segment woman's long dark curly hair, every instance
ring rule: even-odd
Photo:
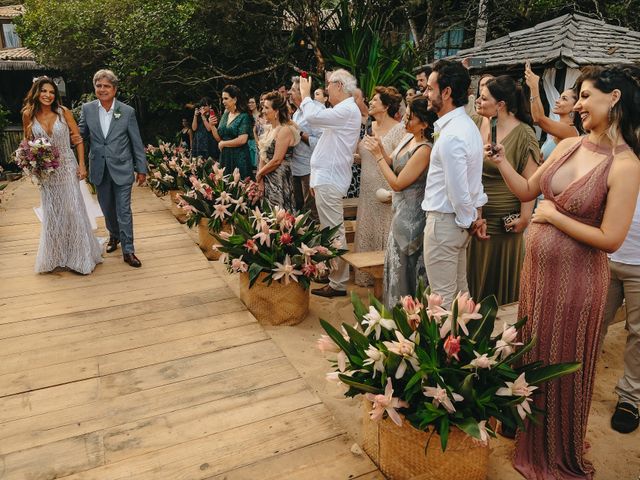
[[[50,77],[43,76],[34,80],[32,85],[25,97],[23,101],[23,106],[21,111],[22,115],[27,117],[29,120],[25,128],[24,136],[27,138],[31,137],[33,122],[36,115],[41,109],[39,97],[43,85],[50,84],[53,88],[55,97],[51,107],[52,111],[58,114],[62,105],[59,90],[56,84]]]

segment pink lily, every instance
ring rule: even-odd
[[[300,248],[299,246],[298,249],[305,257],[310,257],[317,253],[317,249],[314,247],[309,247],[304,243],[302,243]]]
[[[439,318],[446,315],[450,315],[452,313],[441,307],[444,301],[443,297],[435,293],[431,293],[427,298],[427,312],[430,317],[434,317]]]
[[[459,361],[458,353],[459,353],[461,348],[460,345],[460,336],[454,337],[451,334],[445,341],[443,347],[448,357],[453,357]]]
[[[387,348],[391,352],[402,357],[394,378],[399,379],[403,377],[407,368],[407,363],[409,363],[416,372],[420,369],[420,364],[415,352],[415,344],[413,340],[415,336],[415,331],[407,340],[400,331],[396,330],[395,333],[398,340],[397,342],[384,341],[383,343]]]
[[[439,385],[435,387],[424,387],[423,394],[427,397],[432,397],[433,399],[432,403],[436,408],[442,405],[446,409],[448,413],[454,413],[456,410],[448,394],[446,389],[441,388]],[[461,401],[465,398],[456,393],[452,392],[451,396],[455,402]]]
[[[474,350],[474,354],[476,358],[470,362],[470,365],[476,368],[485,369],[489,369],[497,363],[494,357],[488,357],[487,353],[481,355]]]
[[[270,229],[266,221],[262,220],[261,223],[260,231],[255,235],[252,238],[260,240],[260,243],[263,245],[271,246],[271,233],[276,233],[276,230]]]
[[[328,335],[322,334],[316,343],[317,347],[320,351],[324,353],[329,352],[338,353],[341,349]]]
[[[408,295],[401,297],[400,302],[407,316],[409,324],[414,331],[416,330],[420,322],[420,313],[423,307],[423,305],[412,297]]]
[[[523,373],[513,382],[504,382],[508,386],[500,388],[496,391],[496,395],[503,396],[507,396],[524,397],[523,401],[517,405],[517,410],[521,418],[524,419],[527,413],[531,414],[531,409],[529,403],[533,401],[530,397],[533,391],[539,387],[531,386],[526,382],[525,373]]]
[[[302,275],[301,271],[295,269],[291,262],[289,255],[287,254],[285,258],[284,263],[276,262],[275,263],[276,268],[272,269],[274,273],[272,278],[275,280],[280,280],[278,279],[284,278],[285,285],[289,284],[289,281],[292,280],[298,283],[297,275]]]
[[[375,378],[377,371],[381,372],[385,372],[384,362],[386,357],[383,352],[372,345],[365,351],[367,358],[363,363],[365,365],[373,365],[373,378]]]
[[[454,320],[450,313],[440,329],[440,335],[443,339],[452,328],[452,322],[455,321],[464,334],[468,336],[469,332],[466,325],[470,320],[477,319],[481,319],[482,315],[478,313],[480,308],[480,304],[475,304],[466,292],[464,293],[459,293],[454,302],[458,302],[458,317]]]
[[[214,209],[213,218],[216,218],[222,220],[227,216],[230,216],[230,213],[228,211],[229,205],[220,204],[216,204],[215,206],[214,204]]]
[[[406,408],[410,405],[406,402],[397,397],[393,397],[393,388],[391,379],[387,377],[387,382],[384,395],[380,394],[375,395],[371,393],[367,393],[365,397],[373,403],[373,409],[369,412],[371,420],[378,421],[382,419],[385,412],[386,412],[391,420],[398,426],[402,426],[402,419],[396,410],[398,408]]]
[[[500,339],[496,342],[496,351],[500,359],[505,359],[515,351],[515,346],[523,345],[523,342],[515,342],[518,333],[515,327],[509,326],[505,323],[503,326],[503,332]]]
[[[243,273],[248,271],[248,265],[243,261],[242,260],[242,255],[240,258],[236,258],[232,260],[231,265],[232,269],[237,272],[243,272]]]

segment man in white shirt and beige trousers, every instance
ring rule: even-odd
[[[360,111],[352,96],[357,86],[355,78],[348,71],[340,69],[333,72],[330,77],[326,88],[332,108],[327,109],[311,99],[311,80],[306,78],[300,77],[300,91],[302,98],[300,107],[308,124],[313,128],[324,130],[311,156],[310,186],[314,195],[319,218],[322,227],[334,227],[341,224],[337,237],[340,247],[346,249],[347,245],[344,224],[343,198],[347,193],[351,182],[353,157],[359,138],[361,120]],[[329,275],[329,284],[322,288],[311,290],[313,294],[329,298],[346,295],[346,284],[349,279],[348,263],[338,259],[335,267]]]
[[[468,291],[467,278],[467,249],[472,233],[481,230],[479,236],[483,238],[481,217],[478,210],[488,201],[482,187],[483,143],[478,128],[466,113],[464,107],[468,101],[467,95],[470,79],[467,69],[459,62],[438,61],[428,78],[426,93],[430,109],[440,117],[434,124],[434,145],[432,151],[422,207],[426,215],[426,224],[424,234],[424,260],[431,291],[444,297],[446,306],[450,304],[458,293]]]

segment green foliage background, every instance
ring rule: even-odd
[[[120,95],[137,109],[150,141],[156,134],[170,139],[178,128],[179,116],[189,116],[187,105],[205,95],[218,99],[224,84],[235,83],[252,96],[290,80],[296,66],[311,71],[322,84],[324,71],[343,66],[353,71],[366,94],[377,84],[401,86],[411,82],[410,70],[432,60],[435,40],[445,31],[462,27],[465,31],[465,47],[472,45],[480,0],[267,0],[25,0],[26,14],[16,20],[23,43],[34,51],[39,62],[63,72],[74,98],[92,91],[91,77],[98,68],[112,68],[121,78]],[[488,39],[572,12],[599,17],[609,22],[640,30],[640,0],[576,0],[569,2],[558,0],[488,0]]]

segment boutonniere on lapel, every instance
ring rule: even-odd
[[[440,135],[440,132],[434,132],[433,135],[433,141],[434,145],[435,143],[438,139]]]
[[[122,114],[119,107],[116,107],[116,108],[113,115],[114,119],[116,119],[116,120],[120,118]]]

